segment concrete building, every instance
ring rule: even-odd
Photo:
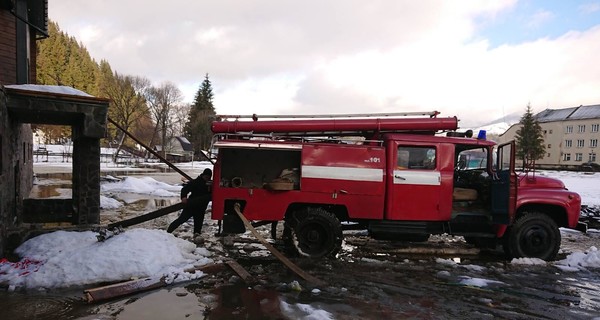
[[[561,109],[547,109],[535,115],[543,130],[546,154],[543,158],[536,161],[536,167],[543,169],[571,169],[576,170],[580,169],[583,164],[590,163],[598,164],[600,159],[598,159],[598,142],[600,139],[600,105],[590,105]],[[505,133],[499,136],[499,143],[503,143],[515,139],[517,130],[521,127],[518,123],[508,129]]]
[[[43,232],[45,223],[66,222],[74,226],[89,226],[99,223],[100,185],[100,140],[105,134],[108,108],[108,100],[96,98],[72,88],[59,86],[36,86],[36,41],[47,37],[47,0],[16,0],[12,1],[0,1],[0,258],[34,232]],[[72,199],[30,199],[29,195],[33,184],[33,137],[30,124],[69,125],[72,129],[73,152]]]

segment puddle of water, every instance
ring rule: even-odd
[[[54,198],[59,197],[64,198],[70,198],[72,191],[71,192],[72,184],[53,184],[51,185],[34,185],[30,193],[30,198],[42,199],[45,198]]]
[[[96,311],[97,316],[113,315],[118,319],[181,319],[185,318],[196,319],[204,318],[209,319],[285,319],[286,317],[282,314],[279,293],[273,290],[257,290],[238,285],[228,285],[208,290],[202,288],[202,283],[194,283],[183,286],[159,290],[114,302],[105,303],[99,306]]]
[[[65,319],[76,319],[82,316],[89,314],[89,312],[81,299],[76,297],[71,294],[62,294],[58,293],[48,294],[31,294],[14,292],[8,293],[0,290],[0,319],[33,319],[42,320]]]
[[[284,318],[281,309],[281,302],[279,297],[279,293],[273,290],[257,290],[241,286],[232,286],[219,287],[213,290],[213,294],[217,297],[215,307],[210,310],[209,319],[230,319],[234,318],[249,319],[280,319]]]
[[[114,302],[106,303],[98,307],[97,311],[97,315],[109,315],[116,316],[117,319],[146,319],[150,320],[157,319],[183,319],[187,318],[194,319],[202,319],[206,305],[198,299],[195,295],[191,294],[185,289],[181,287],[175,287],[177,288],[163,289]]]

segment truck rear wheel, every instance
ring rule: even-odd
[[[306,208],[294,213],[286,219],[284,231],[284,241],[288,252],[302,256],[315,259],[331,256],[335,256],[341,248],[342,236],[342,231],[340,222],[335,215],[321,208]]]
[[[557,224],[548,216],[538,212],[532,213],[527,213],[519,218],[509,230],[508,238],[505,244],[505,249],[511,257],[516,258],[522,257],[535,258],[546,260],[555,260],[561,243],[561,236]]]

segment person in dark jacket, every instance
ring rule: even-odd
[[[208,204],[212,200],[211,190],[209,182],[212,176],[212,170],[207,168],[195,179],[184,185],[181,190],[181,200],[185,205],[179,217],[171,223],[167,229],[167,233],[172,233],[177,227],[186,222],[189,218],[194,217],[194,234],[200,234],[204,219],[205,212]]]

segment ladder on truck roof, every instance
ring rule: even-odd
[[[437,111],[429,111],[427,112],[408,112],[386,113],[351,114],[320,114],[280,115],[259,115],[255,114],[249,115],[216,115],[215,118],[219,121],[226,121],[229,119],[251,119],[255,121],[259,119],[320,119],[343,118],[364,118],[387,117],[398,117],[421,116],[427,116],[434,118],[441,113]]]
[[[212,123],[211,129],[214,134],[244,134],[248,135],[265,134],[275,136],[295,136],[299,137],[316,136],[355,136],[372,137],[379,134],[404,132],[433,134],[440,131],[454,130],[458,129],[458,119],[454,117],[438,117],[439,112],[433,111],[431,112],[411,112],[368,114],[343,114],[321,115],[267,115],[263,116],[253,115],[226,115],[216,116],[217,120]]]

